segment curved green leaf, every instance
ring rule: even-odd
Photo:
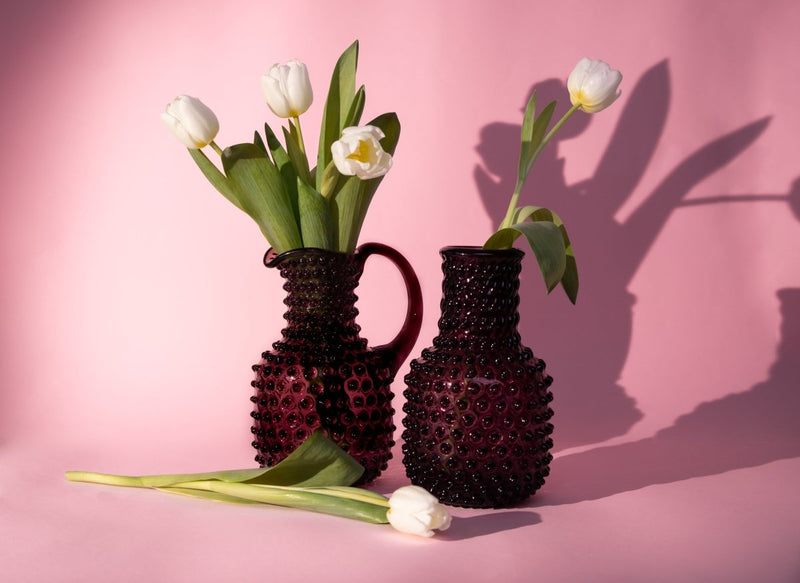
[[[331,144],[340,138],[342,130],[355,97],[355,81],[358,57],[358,42],[357,40],[347,48],[338,60],[333,71],[330,85],[323,112],[316,168],[325,170],[332,157],[330,150]],[[318,171],[316,189],[321,191],[321,173]]]
[[[245,502],[250,501],[299,509],[338,516],[376,524],[387,524],[387,505],[357,499],[323,488],[301,488],[239,483],[229,483],[217,481],[179,483],[178,487],[182,489],[196,489],[203,492],[213,493],[227,497],[241,498]],[[218,499],[203,493],[200,497]]]
[[[528,174],[523,171],[533,150],[532,139],[535,118],[536,104],[536,91],[533,91],[525,109],[521,131],[521,143],[520,156],[518,164],[518,173],[517,186],[520,190]]]
[[[365,105],[365,87],[363,84],[356,93],[349,110],[342,124],[342,129],[353,126],[357,126],[359,124]]]
[[[281,174],[263,151],[254,144],[246,143],[232,146],[225,149],[222,157],[223,167],[235,194],[242,205],[242,209],[256,221],[265,237],[276,251],[282,252],[303,246],[298,223],[299,213],[296,200],[292,199],[284,184]]]
[[[516,191],[520,192],[531,170],[534,163],[543,147],[543,141],[549,124],[556,106],[556,101],[552,101],[543,109],[541,113],[533,122],[529,130],[530,136],[523,136],[518,172]],[[529,143],[525,142],[525,137],[529,137]],[[526,117],[529,111],[526,108]],[[531,100],[536,100],[534,95]]]
[[[202,150],[198,149],[188,149],[190,154],[202,172],[209,181],[221,194],[238,208],[244,210],[242,205],[235,193],[233,188],[224,174],[208,158]]]
[[[304,247],[310,247],[331,250],[332,246],[331,219],[329,214],[327,200],[298,177],[297,184],[301,232]]]
[[[266,122],[264,125],[267,142],[267,148],[272,158],[282,177],[284,186],[293,205],[299,209],[299,203],[295,202],[298,198],[297,189],[297,173],[290,157],[286,150],[280,142],[269,125]]]
[[[500,230],[487,241],[483,248],[492,249],[498,249],[507,248],[506,243],[510,237],[513,242],[520,234],[525,236],[535,256],[549,292],[560,282],[566,268],[566,251],[561,230],[554,223],[546,221],[525,221]]]
[[[579,281],[576,261],[571,246],[567,250],[565,271],[560,283],[572,304],[576,304],[579,286]]]
[[[363,474],[364,468],[321,431],[316,431],[282,461],[272,467],[235,470],[227,470],[188,474],[174,474],[143,476],[126,476],[76,471],[66,472],[67,480],[133,487],[168,488],[188,482],[213,481],[293,487],[319,487],[350,486]]]
[[[297,177],[306,182],[310,182],[308,161],[304,153],[301,149],[299,143],[299,134],[294,124],[290,122],[290,130],[283,128],[284,137],[288,154]]]
[[[527,206],[516,209],[514,222],[518,223],[529,219],[535,221],[548,221],[553,223],[558,227],[561,232],[566,252],[566,264],[564,274],[561,280],[561,284],[570,301],[574,304],[576,303],[579,285],[577,266],[572,245],[565,226],[563,222],[557,214],[546,208],[533,206]]]

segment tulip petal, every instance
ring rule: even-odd
[[[596,113],[611,105],[620,95],[618,87],[622,80],[622,76],[619,71],[611,69],[609,65],[602,61],[583,58],[578,63],[568,77],[567,84],[572,105],[580,105],[583,110],[588,113]]]
[[[165,111],[161,114],[161,118],[167,127],[179,141],[188,148],[195,149],[204,147],[214,140],[219,130],[219,122],[212,110],[196,98],[182,94],[168,104]]]

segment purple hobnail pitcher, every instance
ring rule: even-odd
[[[391,382],[413,347],[421,328],[422,301],[419,283],[411,266],[399,252],[385,245],[367,242],[351,254],[308,248],[294,250],[278,255],[270,251],[265,257],[265,266],[279,270],[284,282],[287,327],[282,330],[282,336],[253,368],[255,372],[252,419],[253,446],[258,452],[255,459],[263,467],[274,465],[287,456],[318,427],[366,468],[359,483],[368,483],[386,469],[391,453],[394,433]],[[406,287],[408,303],[404,324],[395,338],[386,345],[369,348],[355,320],[358,313],[355,292],[366,261],[371,254],[385,256],[401,271]]]

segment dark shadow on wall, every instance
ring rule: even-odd
[[[717,400],[701,404],[693,411],[679,418],[673,426],[660,431],[652,437],[619,445],[595,448],[584,452],[556,457],[552,465],[552,475],[545,487],[532,502],[532,506],[560,505],[601,498],[651,485],[669,483],[696,477],[719,474],[726,471],[757,466],[771,462],[800,456],[800,423],[797,418],[800,406],[800,287],[777,291],[782,317],[781,336],[776,358],[766,380],[743,392],[731,394]]]
[[[618,124],[593,176],[579,183],[566,184],[563,158],[559,158],[559,142],[579,136],[588,126],[592,116],[580,112],[570,119],[537,159],[520,203],[548,207],[561,216],[569,231],[576,254],[581,282],[577,306],[570,305],[559,289],[546,299],[523,298],[520,308],[520,331],[524,343],[548,363],[548,372],[554,376],[556,450],[599,442],[624,434],[643,416],[619,381],[630,348],[634,297],[627,288],[673,211],[684,204],[683,199],[698,183],[727,164],[756,140],[770,122],[766,117],[733,131],[695,151],[672,170],[623,223],[615,218],[617,211],[632,196],[653,155],[664,128],[669,107],[670,83],[667,61],[661,61],[646,72],[633,88],[612,107],[623,107]],[[500,224],[516,179],[520,126],[495,122],[483,128],[477,150],[483,161],[475,170],[475,179],[486,209],[494,224]],[[554,99],[559,103],[553,118],[558,120],[569,106],[568,91],[560,80],[547,80],[534,86],[540,108]],[[528,256],[522,276],[522,291],[544,288],[534,260]]]

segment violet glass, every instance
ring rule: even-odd
[[[413,360],[406,378],[403,459],[407,475],[413,483],[427,489],[444,503],[457,506],[485,508],[510,506],[526,498],[543,485],[549,471],[553,412],[550,407],[552,378],[544,373],[545,363],[522,344],[518,332],[519,277],[523,252],[516,249],[493,251],[470,247],[447,247],[442,249],[444,281],[439,330],[432,347],[423,350],[420,358]]]
[[[353,255],[309,248],[290,251],[280,255],[266,254],[265,265],[277,268],[284,280],[287,327],[282,330],[282,336],[253,368],[255,373],[253,403],[253,446],[259,451],[255,459],[262,467],[275,465],[294,450],[316,429],[320,428],[366,468],[360,483],[370,482],[386,469],[393,444],[393,416],[391,382],[416,341],[421,326],[422,304],[419,283],[410,265],[398,252],[384,245],[371,243],[360,246]],[[355,293],[366,259],[373,254],[385,256],[399,268],[406,284],[408,304],[404,325],[394,340],[383,346],[368,348],[356,320]]]

